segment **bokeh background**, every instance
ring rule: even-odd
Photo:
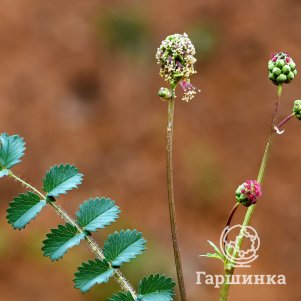
[[[0,20],[0,115],[1,131],[23,136],[27,143],[27,151],[22,164],[15,167],[15,172],[41,188],[41,179],[52,164],[69,162],[76,165],[86,176],[79,189],[58,200],[73,215],[82,201],[94,196],[107,196],[115,199],[122,210],[121,219],[107,230],[96,233],[95,237],[101,244],[109,232],[127,227],[140,229],[148,241],[148,251],[122,269],[134,285],[146,274],[161,272],[171,276],[175,275],[168,222],[167,199],[165,180],[165,152],[166,104],[156,96],[159,87],[163,85],[154,56],[161,40],[171,33],[188,33],[197,48],[197,73],[191,81],[203,91],[188,104],[182,102],[179,94],[176,103],[174,156],[176,195],[179,233],[189,300],[218,300],[218,290],[211,286],[195,285],[197,270],[213,274],[222,274],[221,263],[197,256],[210,251],[207,239],[217,242],[231,208],[234,204],[234,192],[237,186],[247,178],[256,178],[269,127],[277,88],[267,78],[267,61],[271,53],[284,50],[293,57],[298,67],[301,63],[301,2],[296,0],[250,0],[130,1],[62,0],[58,1],[30,0],[19,1],[1,0]],[[301,224],[300,185],[301,124],[295,119],[287,125],[285,134],[277,137],[264,186],[264,193],[252,222],[261,237],[260,257],[249,269],[238,272],[256,274],[286,274],[287,286],[232,286],[230,301],[253,300],[295,301],[300,299],[300,228]],[[49,207],[22,232],[15,231],[5,222],[6,208],[13,197],[24,190],[17,183],[5,178],[0,180],[0,299],[4,301],[62,300],[89,301],[104,300],[119,288],[113,283],[94,288],[84,296],[72,286],[73,273],[78,265],[92,257],[85,243],[71,250],[61,261],[54,263],[42,256],[41,243],[49,229],[62,222]],[[293,100],[301,96],[301,77],[297,78],[284,89],[280,115],[284,117],[291,112]],[[241,222],[245,210],[241,208],[234,222]]]

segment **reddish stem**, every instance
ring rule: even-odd
[[[279,129],[280,128],[290,120],[295,114],[296,113],[293,113],[289,115],[279,123],[276,127]]]

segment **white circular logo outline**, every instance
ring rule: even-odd
[[[260,240],[259,236],[257,232],[254,227],[248,226],[243,226],[239,224],[238,224],[231,227],[227,226],[223,231],[221,234],[220,239],[220,248],[222,252],[222,253],[227,259],[234,267],[251,267],[250,263],[254,261],[259,257],[256,253],[258,250],[260,246]],[[232,254],[230,254],[227,250],[229,244],[226,239],[229,233],[235,229],[239,228],[239,234],[242,228],[244,228],[245,233],[244,234],[244,238],[248,232],[246,234],[246,230],[250,229],[254,233],[251,237],[252,245],[250,249],[246,251],[240,250],[239,250],[242,254],[246,253],[243,257],[238,254],[237,258],[233,258]],[[234,243],[232,241],[233,245],[235,245],[238,237],[238,234]],[[247,256],[248,253],[251,253],[251,255]]]

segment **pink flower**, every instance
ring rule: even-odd
[[[193,99],[196,93],[196,91],[201,92],[197,88],[188,81],[186,80],[182,80],[181,82],[180,80],[180,85],[182,88],[184,92],[184,97],[183,95],[182,100],[186,101],[187,102],[192,99]]]
[[[256,203],[258,199],[258,198],[262,196],[262,192],[260,183],[255,180],[247,180],[242,184],[240,185],[236,191],[236,197],[237,201],[247,207]]]

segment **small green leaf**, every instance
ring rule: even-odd
[[[115,204],[111,199],[102,197],[102,198],[89,199],[89,200],[84,202],[80,207],[79,211],[77,213],[78,222],[81,227],[88,231],[93,232],[104,227],[109,225],[117,219],[120,212],[119,208]]]
[[[21,162],[21,158],[24,154],[25,148],[25,144],[24,140],[20,136],[16,135],[9,136],[8,134],[4,133],[0,135],[0,160],[1,170],[9,169],[18,163]],[[7,175],[7,172],[3,171],[1,174],[1,176]]]
[[[166,278],[165,276],[157,274],[158,275],[152,275],[147,278],[143,278],[143,279],[140,283],[138,293],[137,301],[139,300],[148,301],[172,301],[173,299],[174,293],[173,289],[175,285],[174,281],[170,278]]]
[[[128,230],[125,231],[123,230],[110,235],[109,235],[107,240],[105,241],[103,250],[106,260],[111,263],[113,267],[120,267],[124,263],[129,261],[134,258],[138,255],[142,253],[142,251],[146,249],[145,245],[147,241],[142,237],[142,233],[138,232],[135,230],[132,231]]]
[[[9,208],[7,210],[7,217],[8,223],[12,225],[14,229],[22,229],[33,219],[34,219],[46,204],[46,200],[40,200],[39,196],[32,192],[28,192],[25,194],[20,194],[9,204]]]
[[[199,255],[202,257],[206,257],[211,258],[218,259],[224,262],[224,258],[221,258],[219,254],[215,253],[208,253],[204,255]]]
[[[81,267],[78,268],[78,272],[75,273],[75,280],[74,278],[75,288],[79,289],[84,293],[90,290],[95,284],[99,284],[108,282],[109,278],[114,274],[114,269],[112,269],[107,261],[105,260],[102,261],[98,259],[94,260],[96,261],[89,260],[87,263],[83,263]]]
[[[130,293],[128,291],[127,293],[119,292],[119,293],[114,295],[109,299],[106,300],[108,301],[135,301]]]
[[[52,261],[61,259],[65,253],[71,248],[76,245],[79,245],[81,241],[85,238],[85,233],[78,233],[77,228],[68,223],[64,226],[60,224],[57,229],[52,229],[50,233],[46,235],[47,239],[43,241],[44,246],[42,248],[43,253],[44,251],[44,256],[49,256]]]
[[[220,257],[220,258],[224,259],[224,256],[217,246],[212,242],[209,240],[208,239],[208,243],[212,246],[215,251]]]
[[[43,180],[43,189],[47,194],[49,196],[56,197],[61,194],[65,194],[68,191],[74,189],[72,188],[77,188],[77,185],[81,184],[83,175],[79,173],[77,168],[71,165],[67,164],[66,165],[60,164],[62,165],[57,165],[50,168],[50,169],[46,174],[45,178]]]

